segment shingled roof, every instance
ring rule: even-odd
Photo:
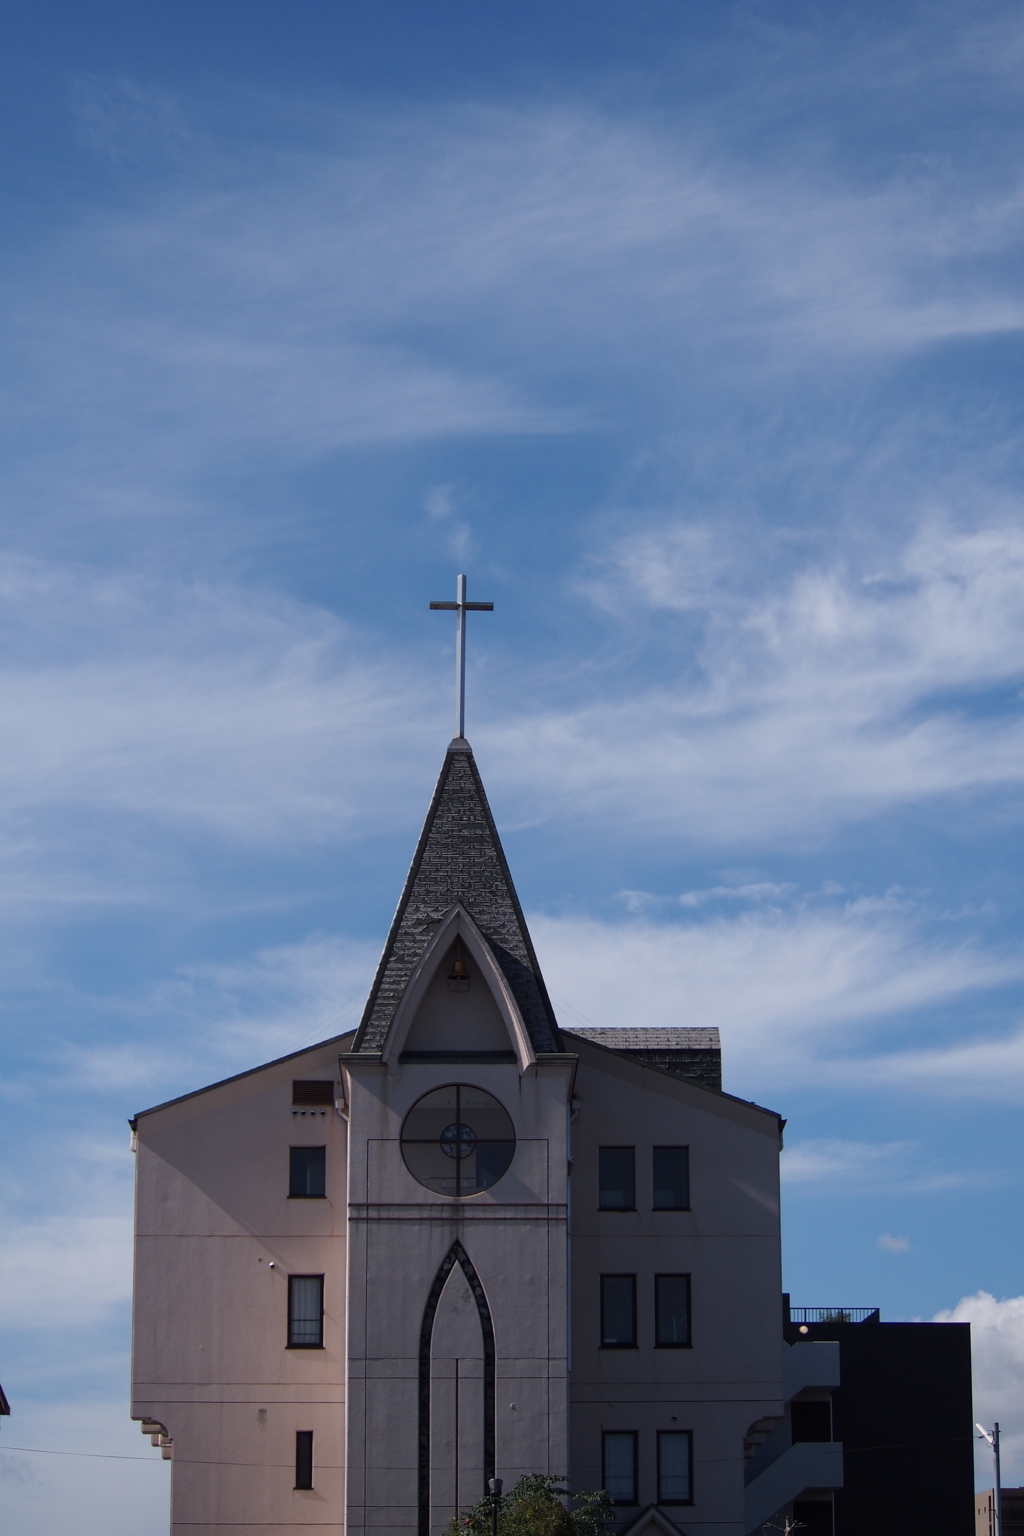
[[[444,918],[459,903],[478,925],[511,989],[536,1052],[546,1053],[562,1051],[558,1028],[473,754],[467,739],[456,736],[449,747],[353,1047],[353,1053],[379,1054],[402,996],[416,966]]]
[[[697,1026],[583,1027],[573,1025],[570,1037],[577,1036],[609,1049],[625,1054],[641,1062],[718,1091],[722,1088],[721,1063],[721,1045],[718,1027],[712,1026]]]

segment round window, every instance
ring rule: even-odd
[[[480,1089],[460,1084],[440,1088],[420,1098],[407,1115],[401,1131],[401,1150],[407,1169],[422,1185],[436,1193],[457,1198],[473,1194],[492,1187],[509,1169],[515,1150],[515,1135],[511,1118],[497,1099]]]

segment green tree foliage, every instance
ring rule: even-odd
[[[499,1500],[498,1536],[602,1536],[614,1519],[614,1510],[605,1491],[589,1491],[578,1493],[570,1499],[563,1479],[543,1474],[530,1474],[522,1477],[517,1486]],[[492,1529],[492,1505],[490,1497],[485,1497],[472,1509],[453,1514],[447,1529],[447,1536],[490,1536]]]

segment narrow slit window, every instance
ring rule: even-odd
[[[291,1275],[289,1280],[288,1348],[323,1348],[323,1275]]]
[[[637,1503],[637,1433],[633,1431],[609,1431],[602,1434],[602,1463],[603,1487],[614,1505],[632,1505]]]
[[[601,1275],[601,1348],[636,1348],[636,1276],[631,1274]]]
[[[313,1486],[313,1431],[296,1431],[295,1463],[295,1490],[311,1490]]]
[[[689,1274],[660,1274],[655,1276],[655,1345],[659,1348],[688,1348],[691,1344],[691,1287]]]
[[[655,1146],[653,1150],[653,1210],[690,1210],[689,1146]]]
[[[635,1148],[630,1146],[599,1148],[599,1208],[605,1210],[635,1210]]]
[[[658,1504],[692,1504],[692,1431],[660,1431],[657,1438],[658,1470]]]
[[[326,1198],[326,1148],[322,1146],[290,1147],[289,1198]]]

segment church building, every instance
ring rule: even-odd
[[[764,1447],[797,1396],[827,1399],[836,1369],[833,1344],[784,1342],[780,1268],[779,1115],[722,1091],[717,1029],[652,1027],[632,1016],[614,1028],[568,1029],[557,1022],[468,740],[451,741],[359,1028],[139,1114],[132,1414],[172,1462],[173,1536],[255,1531],[294,1536],[315,1528],[359,1536],[440,1536],[454,1511],[476,1503],[496,1475],[508,1490],[526,1472],[564,1475],[573,1489],[607,1489],[623,1534],[745,1536],[800,1498],[830,1510],[829,1489],[842,1481],[840,1447],[797,1446],[765,1463]]]

